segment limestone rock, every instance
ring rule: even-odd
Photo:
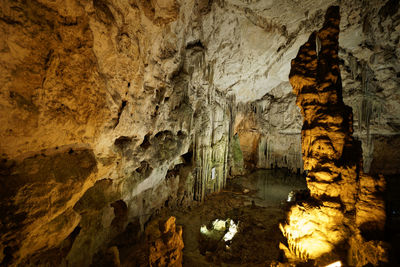
[[[182,262],[183,256],[182,250],[184,247],[182,236],[182,227],[175,224],[175,217],[171,217],[165,221],[154,221],[147,227],[146,231],[147,239],[149,246],[149,266],[182,266]]]
[[[356,205],[356,224],[362,233],[367,236],[372,234],[373,238],[376,232],[384,232],[386,214],[385,213],[385,204],[382,200],[384,191],[386,186],[385,180],[383,176],[379,176],[379,178],[374,179],[374,177],[360,173],[359,191],[358,198]]]
[[[352,246],[356,245],[353,239],[360,235],[370,238],[380,238],[379,234],[370,236],[374,233],[382,233],[385,221],[385,213],[383,197],[381,193],[384,189],[385,185],[383,177],[376,179],[363,173],[360,169],[362,165],[361,144],[353,139],[353,120],[351,108],[345,105],[342,98],[342,88],[338,58],[339,42],[340,12],[338,6],[332,6],[327,9],[324,25],[321,30],[313,33],[305,44],[300,47],[297,57],[293,60],[289,79],[297,96],[296,104],[300,107],[303,116],[302,141],[302,148],[304,169],[308,170],[307,183],[311,198],[302,204],[293,206],[288,216],[288,224],[280,227],[288,242],[288,256],[303,259],[314,259],[319,260],[330,255],[341,258],[339,248],[344,242]],[[357,253],[363,253],[359,262],[377,264],[377,259],[385,260],[379,241],[371,242],[358,238],[361,243],[357,244]]]
[[[375,266],[378,266],[384,262],[388,262],[388,246],[384,242],[375,240],[366,241],[361,235],[357,235],[352,237],[349,242],[350,246],[349,257],[349,264],[352,266],[364,266],[368,264],[371,264]]]
[[[253,122],[241,130],[250,147],[245,156],[256,167],[287,167],[294,171],[303,169],[301,150],[301,116],[289,83],[289,61],[311,33],[322,25],[324,10],[337,0],[306,1],[300,6],[294,0],[266,1],[229,0],[219,1],[197,0],[184,1],[166,0],[122,0],[66,1],[34,0],[30,1],[3,1],[0,5],[0,131],[1,178],[0,264],[57,265],[67,263],[79,266],[89,266],[94,253],[108,248],[107,243],[131,221],[138,220],[142,228],[152,214],[167,206],[187,206],[192,201],[202,201],[207,194],[220,190],[225,184],[228,174],[243,173],[243,155],[234,146],[235,122],[252,118]],[[343,60],[339,65],[342,74],[344,103],[353,107],[355,136],[362,141],[364,167],[374,173],[397,173],[400,165],[398,156],[400,115],[398,64],[399,8],[394,1],[378,1],[347,0],[340,2],[342,13],[339,54]],[[339,171],[348,173],[335,187],[335,193],[342,191],[351,178],[352,168],[344,168]],[[350,211],[355,201],[354,191],[340,197]],[[340,151],[341,145],[338,141],[332,146],[321,141],[320,146]],[[327,177],[321,172],[314,179],[323,180]],[[319,182],[314,187],[327,187]],[[59,256],[43,257],[46,253]],[[323,190],[314,189],[316,195]]]
[[[396,42],[399,33],[395,30],[398,25],[399,5],[394,1],[340,1],[341,11],[339,55],[342,60],[339,63],[343,85],[343,101],[354,110],[354,137],[362,142],[363,166],[365,172],[389,174],[397,173],[397,168],[400,164],[398,156],[387,158],[385,151],[392,150],[388,143],[397,144],[399,137],[399,129],[398,96],[398,88],[400,80],[397,74],[398,70],[398,47]],[[266,75],[269,82],[265,82],[264,96],[259,100],[250,100],[260,119],[258,125],[259,133],[267,135],[263,142],[260,138],[260,147],[265,146],[265,140],[280,140],[274,143],[283,144],[276,147],[270,144],[268,153],[272,157],[266,160],[261,156],[261,162],[256,163],[260,166],[267,167],[273,164],[295,170],[302,167],[300,152],[293,153],[293,148],[300,148],[301,125],[298,110],[291,104],[296,98],[290,93],[290,86],[286,76],[290,70],[280,63],[283,58],[290,59],[294,57],[297,47],[305,41],[310,32],[319,28],[323,19],[323,10],[334,2],[324,1],[320,9],[315,12],[312,6],[318,2],[304,4],[309,7],[304,17],[299,24],[288,22],[296,17],[296,12],[301,10],[291,10],[290,16],[286,17],[282,16],[275,17],[273,20],[286,27],[288,40],[285,44],[281,44],[279,39],[266,39],[269,47],[276,46],[277,50],[277,56],[275,60],[270,57],[262,63],[267,67]],[[250,3],[251,14],[263,14],[257,8],[253,9]],[[272,4],[271,9],[286,4],[282,1],[278,4]],[[285,149],[290,149],[291,154],[283,155]],[[256,56],[253,60],[257,62],[263,56]],[[287,25],[299,25],[295,30]],[[398,155],[394,150],[387,154]],[[274,81],[275,76],[284,76]],[[247,75],[246,79],[251,79],[251,75]],[[391,9],[389,13],[383,10]],[[380,168],[383,164],[387,168]],[[286,164],[284,156],[288,159]],[[253,90],[258,86],[252,86]]]
[[[119,251],[117,247],[116,246],[112,246],[107,250],[104,266],[116,267],[120,267],[121,265],[119,257]]]
[[[290,94],[284,94],[279,90],[274,90],[261,99],[254,102],[249,105],[239,104],[234,130],[238,135],[245,162],[247,167],[268,168],[272,168],[276,167],[283,168],[287,168],[294,172],[303,172],[303,167],[301,154],[300,123],[300,112],[296,109],[294,96]]]
[[[51,151],[26,158],[20,162],[2,162],[1,182],[9,186],[1,188],[1,199],[2,219],[1,230],[2,242],[8,246],[7,252],[15,251],[14,256],[7,254],[5,260],[9,261],[13,259],[22,258],[36,251],[57,245],[69,235],[79,223],[80,215],[73,210],[74,203],[83,195],[85,191],[93,185],[97,172],[96,162],[92,151],[86,149],[78,150],[69,149],[65,151]],[[10,187],[10,180],[14,181]]]
[[[212,69],[204,61],[206,50],[202,45],[191,45],[185,34],[188,24],[199,22],[201,15],[191,0],[182,6],[176,1],[77,1],[57,2],[44,0],[27,2],[2,2],[0,10],[1,51],[0,62],[2,89],[0,93],[1,180],[4,185],[2,190],[1,245],[2,264],[16,265],[30,258],[45,261],[40,255],[50,250],[59,250],[62,244],[75,229],[80,228],[67,252],[59,259],[73,265],[90,266],[92,256],[101,249],[132,220],[139,218],[142,226],[154,212],[167,205],[180,205],[194,199],[201,201],[205,195],[223,187],[227,174],[230,139],[229,126],[232,120],[230,108],[235,101],[219,93],[212,84]],[[51,258],[47,265],[58,265]],[[205,4],[202,13],[210,8]],[[173,176],[173,170],[182,174]]]

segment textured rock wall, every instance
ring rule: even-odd
[[[280,228],[287,238],[289,247],[286,251],[287,257],[296,256],[302,259],[314,259],[322,263],[337,258],[346,259],[341,252],[347,243],[352,253],[349,257],[351,265],[360,266],[370,263],[376,265],[381,261],[387,260],[383,242],[370,240],[383,237],[378,234],[383,233],[385,222],[385,208],[382,196],[385,186],[384,177],[372,177],[363,173],[362,166],[361,144],[353,138],[353,121],[351,108],[344,104],[342,96],[342,87],[338,56],[339,44],[340,14],[338,6],[332,6],[327,11],[324,26],[320,31],[313,33],[305,44],[300,47],[298,55],[291,63],[290,81],[297,96],[297,103],[304,118],[302,130],[302,149],[304,169],[308,171],[307,184],[311,198],[303,203],[293,206],[288,216],[288,224]]]
[[[393,159],[387,159],[386,168],[379,168],[377,162],[386,157],[381,149],[390,150],[390,143],[394,145],[399,142],[399,126],[398,104],[399,94],[398,89],[400,80],[398,59],[400,51],[398,45],[400,24],[399,1],[389,1],[381,2],[369,1],[365,6],[361,2],[345,3],[342,7],[342,18],[341,27],[349,31],[341,34],[340,39],[341,44],[339,53],[343,61],[341,66],[344,91],[343,94],[345,103],[353,108],[354,118],[354,134],[362,143],[364,163],[364,171],[374,173],[382,172],[386,174],[398,173],[399,159],[396,152],[392,153]],[[350,33],[353,29],[353,34]]]
[[[288,79],[289,63],[311,32],[321,26],[325,9],[335,1],[304,1],[284,0],[278,1],[204,0],[182,1],[175,0],[87,1],[72,0],[64,1],[32,0],[28,1],[2,1],[0,6],[0,121],[1,186],[0,262],[30,265],[65,263],[84,266],[89,265],[93,254],[100,249],[129,222],[138,220],[142,227],[151,215],[164,206],[177,205],[188,206],[193,199],[202,200],[205,194],[222,188],[227,175],[243,173],[243,163],[258,167],[280,166],[296,170],[301,169],[300,144],[301,119]],[[364,123],[369,120],[370,135],[360,134],[360,139],[368,135],[370,147],[362,150],[369,155],[371,170],[398,172],[398,134],[398,59],[398,37],[399,13],[396,1],[342,1],[341,40],[345,49],[341,49],[345,101],[357,112],[358,99],[351,98],[355,92],[367,92],[364,107],[370,107],[371,91],[383,101],[384,109],[377,106],[360,110],[372,110],[375,115],[361,116]],[[240,136],[249,141],[251,149],[237,149]],[[375,75],[361,73],[365,64]],[[380,86],[366,88],[364,79]],[[253,118],[252,124],[241,123],[242,119]],[[235,102],[243,104],[235,108]]]
[[[364,162],[363,167],[365,172],[391,174],[399,173],[400,159],[397,151],[391,147],[398,147],[399,137],[399,98],[397,89],[400,83],[399,72],[399,50],[398,46],[399,38],[400,9],[397,1],[340,1],[342,19],[340,25],[341,31],[339,35],[339,53],[341,60],[339,64],[342,74],[344,102],[353,109],[354,135],[362,144],[362,150]],[[264,60],[266,80],[263,89],[257,91],[259,100],[250,100],[253,108],[246,108],[253,113],[257,113],[257,126],[253,128],[270,140],[276,140],[275,144],[280,144],[275,148],[270,146],[272,158],[264,160],[264,156],[260,155],[263,162],[258,162],[257,166],[270,167],[271,164],[295,170],[303,164],[299,159],[300,152],[287,154],[281,152],[300,147],[300,138],[301,126],[300,112],[294,107],[295,97],[291,92],[291,88],[286,76],[289,72],[288,65],[279,63],[283,60],[288,61],[295,56],[297,47],[304,42],[311,31],[319,29],[322,23],[323,13],[327,6],[313,7],[318,1],[303,4],[308,7],[303,18],[298,17],[297,23],[284,23],[296,18],[297,11],[291,10],[291,15],[287,17],[282,16],[275,18],[278,25],[285,25],[288,35],[282,35],[282,40],[266,38],[265,46],[277,48],[273,56],[269,55],[266,59],[260,54],[253,59],[254,63]],[[283,2],[272,7],[291,5]],[[250,4],[250,8],[255,13],[260,12]],[[266,140],[260,140],[260,147],[264,147]],[[324,1],[325,6],[335,2]],[[244,117],[254,116],[247,113]],[[252,75],[248,75],[246,79],[251,79]],[[259,153],[254,149],[254,155]],[[297,25],[298,29],[292,29]]]
[[[197,33],[189,33],[210,10],[208,2],[142,1],[107,1],[98,0],[87,2],[71,1],[63,2],[41,1],[1,2],[1,73],[2,87],[0,100],[1,124],[1,220],[0,261],[5,265],[55,265],[64,264],[88,266],[94,253],[107,247],[107,242],[123,230],[128,222],[139,220],[141,227],[160,208],[173,205],[186,206],[193,200],[201,201],[207,193],[217,191],[223,187],[229,170],[228,160],[234,99],[218,92],[212,82],[213,67],[205,61],[207,48],[198,40]]]
[[[299,130],[301,122],[301,115],[295,104],[295,100],[291,94],[284,93],[281,89],[273,89],[270,93],[266,94],[263,98],[249,104],[239,104],[236,118],[235,129],[239,136],[241,148],[244,154],[244,158],[247,168],[287,168],[293,172],[303,172],[303,166],[301,152],[301,146]]]

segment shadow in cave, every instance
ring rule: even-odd
[[[400,196],[398,192],[400,191],[400,174],[395,175],[387,175],[385,176],[387,184],[386,189],[386,222],[385,237],[386,241],[390,243],[391,249],[389,255],[390,262],[398,267],[400,264],[400,245],[398,241],[400,238],[400,227],[399,229],[400,221]]]

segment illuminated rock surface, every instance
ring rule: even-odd
[[[342,96],[342,85],[340,73],[338,52],[339,46],[339,32],[340,18],[339,7],[333,6],[327,10],[324,26],[320,31],[313,33],[305,44],[300,47],[298,55],[291,63],[292,67],[289,77],[294,92],[297,96],[297,104],[300,108],[303,116],[302,139],[302,149],[304,169],[308,171],[307,178],[307,186],[310,191],[310,199],[294,206],[288,216],[288,224],[280,227],[282,231],[288,240],[288,250],[283,246],[288,257],[304,259],[313,259],[328,263],[336,257],[346,260],[343,254],[346,250],[346,246],[350,246],[350,253],[349,258],[352,265],[362,266],[368,263],[377,264],[381,261],[387,261],[383,241],[368,241],[382,236],[385,223],[385,208],[382,196],[385,188],[385,181],[382,176],[372,177],[363,173],[360,142],[353,139],[353,120],[351,108],[344,104]]]
[[[290,62],[311,32],[321,27],[325,10],[336,0],[301,1],[293,0],[267,1],[249,0],[175,0],[100,0],[86,1],[76,0],[56,1],[44,0],[18,1],[4,0],[0,7],[0,265],[52,265],[89,266],[98,253],[106,253],[111,246],[110,242],[133,223],[135,231],[142,232],[151,216],[166,208],[185,208],[203,200],[211,193],[222,189],[229,175],[245,173],[245,167],[286,167],[295,172],[302,172],[301,139],[301,118],[288,78]],[[340,64],[344,87],[344,102],[353,108],[355,136],[363,142],[364,166],[373,173],[394,174],[400,172],[400,130],[399,56],[399,10],[397,1],[363,0],[340,1],[342,15],[339,54],[343,60]],[[369,192],[373,184],[366,178],[362,203],[372,201]],[[363,224],[371,207],[359,205],[359,225]],[[351,204],[352,197],[350,192],[346,201]]]
[[[175,224],[175,217],[171,217],[164,222],[158,221],[154,221],[154,223],[149,225],[146,230],[146,234],[149,245],[149,266],[182,266],[182,262],[183,256],[182,250],[184,247],[182,236],[182,227]]]

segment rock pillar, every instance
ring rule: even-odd
[[[352,109],[344,104],[342,96],[342,86],[338,58],[340,14],[339,7],[333,6],[327,9],[324,25],[320,31],[312,33],[308,40],[299,50],[297,57],[292,60],[289,79],[297,98],[296,104],[300,107],[303,118],[302,137],[302,150],[304,166],[304,170],[308,171],[307,180],[307,185],[310,192],[310,199],[304,202],[296,204],[291,210],[288,216],[288,224],[280,227],[288,241],[288,247],[281,245],[285,252],[287,257],[305,260],[314,259],[323,264],[339,258],[344,259],[350,245],[349,264],[356,265],[360,262],[377,264],[378,260],[385,260],[383,245],[379,242],[369,243],[369,235],[383,230],[385,219],[384,203],[379,194],[384,190],[385,183],[383,177],[374,178],[362,173],[362,154],[360,142],[353,138],[353,117]],[[374,247],[368,252],[376,255],[370,260],[365,260],[367,255],[362,256],[363,245]]]

